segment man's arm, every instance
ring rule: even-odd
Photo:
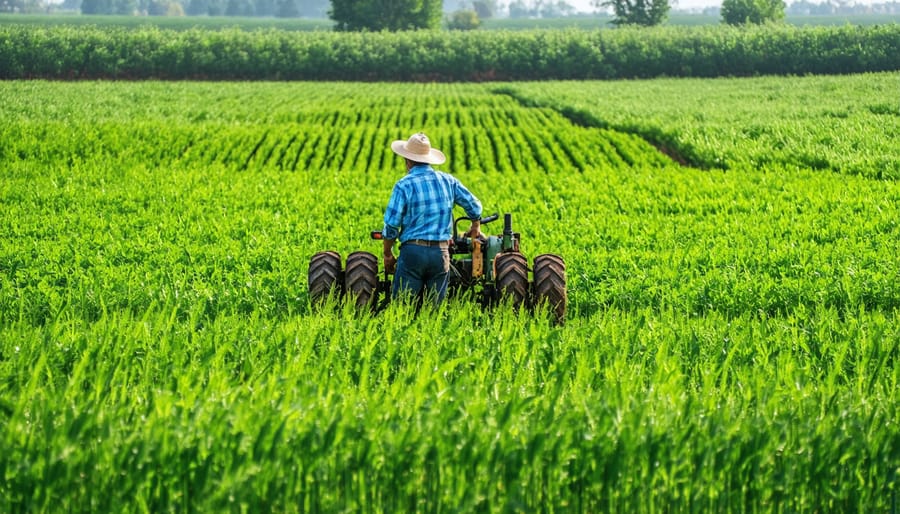
[[[383,239],[383,255],[386,273],[393,274],[396,268],[396,264],[397,260],[393,253],[392,249],[395,241],[395,239]]]
[[[469,237],[474,238],[485,238],[484,234],[480,230],[480,218],[476,218],[471,221],[471,225],[468,232],[465,234]]]
[[[472,222],[469,230],[466,235],[473,238],[479,237],[484,238],[484,234],[480,232],[480,220],[482,212],[482,206],[480,202],[460,181],[456,180],[455,203],[461,206],[465,210],[467,215]]]
[[[382,231],[383,247],[383,255],[386,272],[390,274],[394,273],[397,261],[392,250],[394,244],[400,234],[400,228],[402,221],[402,217],[405,206],[405,200],[402,191],[395,185],[390,197],[384,218],[384,226]]]

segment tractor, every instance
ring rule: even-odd
[[[449,243],[450,262],[448,298],[470,293],[485,307],[507,302],[517,309],[547,306],[557,324],[564,323],[567,301],[565,266],[562,256],[542,253],[533,259],[533,266],[529,269],[526,257],[520,251],[520,234],[512,230],[511,214],[504,215],[502,235],[474,238],[459,235],[458,227],[461,221],[469,219],[464,217],[454,219],[452,238]],[[391,300],[391,278],[386,269],[379,278],[377,257],[370,252],[358,251],[349,254],[343,267],[340,254],[334,251],[321,251],[311,257],[308,276],[309,297],[313,305],[319,305],[332,296],[353,302],[359,310],[380,310]],[[481,219],[481,224],[486,225],[498,219],[498,213]],[[371,232],[372,239],[382,239],[380,232]],[[529,270],[533,277],[529,281]]]

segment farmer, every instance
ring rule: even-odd
[[[484,237],[480,230],[481,203],[458,179],[446,173],[434,170],[431,165],[443,164],[446,159],[442,152],[432,148],[428,137],[423,133],[416,133],[406,141],[398,140],[391,144],[392,151],[405,159],[407,174],[395,183],[384,215],[383,242],[385,270],[393,273],[392,298],[428,296],[436,306],[444,299],[447,290],[450,263],[449,248],[454,205],[461,206],[471,221],[468,237]],[[399,237],[400,243],[399,259],[393,255],[393,244]]]

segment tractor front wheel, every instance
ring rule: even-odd
[[[314,254],[311,258],[308,273],[308,290],[310,300],[313,306],[317,306],[321,304],[330,297],[339,297],[341,293],[341,285],[339,279],[341,271],[341,256],[337,252],[331,251],[325,251]]]
[[[545,304],[550,308],[554,315],[557,324],[564,324],[567,300],[565,264],[561,256],[550,254],[544,254],[535,257],[533,270],[534,282],[534,303],[536,307]]]
[[[356,308],[360,310],[370,309],[374,306],[377,295],[378,281],[378,262],[376,257],[371,253],[359,251],[351,253],[347,259],[345,273],[345,292],[355,304]]]
[[[528,291],[527,262],[525,257],[520,252],[499,253],[495,258],[496,286],[501,302],[508,301],[517,309],[527,301]]]

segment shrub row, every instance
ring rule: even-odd
[[[20,25],[0,27],[0,78],[93,79],[320,80],[394,80],[445,81],[654,78],[659,76],[696,77],[809,74],[837,74],[900,70],[900,24],[863,27],[856,26],[800,28],[786,25],[739,28],[725,26],[638,28],[595,31],[563,30],[373,33],[296,32],[275,30],[243,31],[238,29],[169,31],[153,27],[134,29],[57,26],[40,27]]]

